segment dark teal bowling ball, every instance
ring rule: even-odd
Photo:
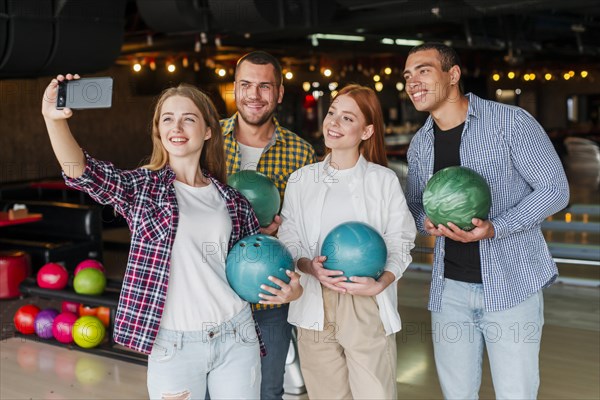
[[[434,225],[453,223],[460,228],[466,231],[471,231],[474,227],[471,222],[472,218],[487,220],[491,205],[491,192],[486,180],[474,170],[460,166],[453,166],[437,171],[428,182],[423,193],[423,203],[426,214]]]
[[[228,176],[228,184],[239,191],[249,200],[262,227],[268,226],[279,211],[281,201],[278,189],[272,181],[265,175],[259,172],[251,170],[243,170]]]
[[[294,271],[294,264],[291,254],[282,242],[272,236],[261,234],[244,237],[235,244],[229,253],[226,260],[226,276],[230,285],[241,298],[251,303],[256,303],[260,301],[259,293],[270,294],[260,288],[261,284],[279,288],[278,286],[268,280],[268,276],[274,276],[289,284],[290,278],[286,274],[286,270]]]
[[[321,255],[326,256],[327,260],[323,264],[326,269],[343,271],[343,275],[348,278],[352,276],[379,278],[384,271],[387,258],[387,248],[383,238],[374,228],[367,224],[360,222],[353,221],[342,223],[331,230],[324,239],[321,250]]]

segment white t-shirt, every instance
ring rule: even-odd
[[[264,148],[260,148],[248,146],[238,142],[240,153],[240,160],[241,170],[256,170],[258,163],[263,152]]]
[[[356,166],[349,169],[341,170],[335,169],[329,165],[328,172],[329,178],[326,183],[329,187],[325,195],[321,218],[319,244],[319,248],[322,248],[322,244],[325,238],[330,231],[342,222],[358,220],[355,210],[350,206],[348,206],[353,194],[350,188],[352,177],[356,177],[357,170]]]
[[[175,188],[179,211],[179,221],[172,251],[170,273],[165,306],[161,321],[161,328],[182,331],[198,331],[218,325],[230,319],[239,313],[248,304],[236,294],[227,282],[225,270],[225,262],[228,250],[228,243],[232,228],[231,220],[224,201],[212,183],[205,187],[194,187],[175,181]]]

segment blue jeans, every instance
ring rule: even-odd
[[[292,326],[287,321],[289,305],[285,304],[280,308],[257,310],[254,311],[254,317],[258,324],[261,331],[263,340],[267,351],[267,355],[261,358],[262,376],[261,391],[260,400],[281,400],[284,392],[283,386],[284,382],[285,367],[287,355],[289,350],[292,333]]]
[[[536,399],[539,386],[539,353],[543,322],[543,298],[541,290],[519,304],[507,310],[492,312],[485,311],[483,297],[483,285],[445,279],[441,312],[432,312],[432,328],[435,362],[443,394],[446,399],[477,399],[481,381],[483,348],[487,349],[496,399]]]
[[[147,385],[150,399],[159,399],[173,395],[177,395],[192,399],[204,399],[208,387],[213,399],[259,399],[261,378],[259,345],[250,308],[246,308],[231,320],[219,325],[209,323],[203,331],[187,332],[160,329],[148,360]]]

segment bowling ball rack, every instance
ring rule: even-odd
[[[43,339],[33,335],[26,335],[16,332],[15,336],[79,351],[143,365],[147,365],[147,355],[132,351],[116,344],[113,339],[112,334],[114,319],[119,298],[119,295],[122,283],[120,280],[114,280],[108,279],[106,288],[103,294],[98,296],[77,294],[73,290],[71,285],[62,290],[43,289],[38,286],[35,279],[31,277],[26,279],[20,284],[19,289],[22,294],[26,296],[36,296],[43,299],[52,299],[76,302],[92,306],[102,306],[110,308],[110,324],[107,330],[107,336],[108,340],[96,347],[87,349],[77,346],[75,343],[67,344],[62,343],[54,339]]]

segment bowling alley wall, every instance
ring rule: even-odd
[[[93,75],[102,76],[112,76],[114,80],[112,108],[99,110],[77,110],[69,121],[71,129],[80,145],[95,157],[111,161],[119,168],[135,168],[151,153],[150,130],[154,96],[135,96],[130,83],[130,74],[127,68],[115,66],[109,70]],[[0,183],[25,181],[60,176],[60,169],[52,150],[41,112],[41,102],[44,91],[52,77],[31,79],[0,79]]]
[[[153,81],[136,78],[128,66],[116,64],[109,69],[93,75],[100,76],[110,76],[114,78],[113,106],[109,109],[76,111],[69,123],[74,134],[81,146],[96,158],[112,161],[118,168],[134,168],[142,164],[151,152],[150,136],[150,125],[155,97],[170,78],[162,77]],[[40,110],[43,92],[52,77],[31,79],[0,79],[0,184],[60,177],[60,169],[52,151]],[[475,81],[465,75],[465,90],[490,99],[503,101],[498,97],[498,91],[520,93],[505,102],[520,106],[533,114],[548,132],[558,132],[561,136],[584,133],[589,130],[600,131],[597,119],[591,127],[589,115],[580,123],[569,121],[567,113],[567,100],[575,96],[584,96],[595,104],[600,96],[600,68],[594,68],[586,79],[576,78],[567,81],[559,77],[548,82],[539,78],[532,82],[524,82],[519,75],[514,79],[508,79],[505,72],[500,74],[500,79],[495,81],[490,77],[481,77]],[[287,105],[301,104],[305,94],[301,81],[286,81],[286,98],[280,117],[292,115]],[[398,108],[399,101],[408,110],[414,110],[403,92],[386,95],[385,91],[379,94],[385,116],[391,114],[391,110]],[[280,121],[306,138],[306,134],[319,133],[317,121],[294,121],[285,118]],[[415,112],[403,113],[392,123],[400,125],[420,126],[422,118]],[[221,115],[231,114],[230,106],[222,102],[227,97],[220,93],[220,102],[215,103]],[[204,90],[218,86],[209,80],[196,83]],[[330,96],[323,96],[320,107],[326,107]],[[172,84],[187,80],[188,76],[178,76]],[[219,96],[210,96],[218,100]]]

